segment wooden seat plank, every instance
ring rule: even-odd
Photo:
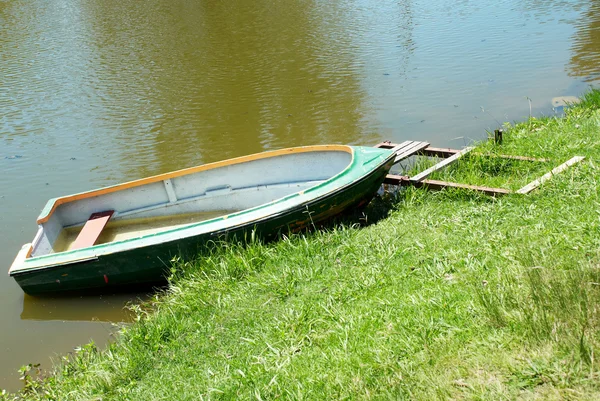
[[[71,247],[72,250],[93,246],[96,242],[102,231],[114,213],[114,210],[109,210],[92,214],[85,224]]]

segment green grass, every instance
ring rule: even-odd
[[[466,158],[435,178],[474,184],[517,188],[575,155],[586,155],[586,160],[562,173],[528,196],[511,195],[497,199],[459,190],[435,192],[411,188],[398,194],[389,217],[367,227],[339,226],[323,231],[293,236],[271,244],[251,243],[247,245],[216,243],[211,252],[192,262],[175,261],[171,287],[148,305],[135,307],[139,321],[124,329],[115,342],[102,351],[89,344],[58,366],[42,383],[29,376],[23,398],[66,400],[330,399],[558,399],[600,399],[600,201],[598,185],[600,150],[600,92],[591,92],[562,119],[535,119],[508,127],[503,144],[481,143],[477,152],[548,157],[552,163],[510,162],[476,156]]]

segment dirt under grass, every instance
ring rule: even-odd
[[[565,171],[528,196],[510,195],[498,199],[459,190],[435,192],[415,188],[400,192],[388,217],[368,227],[343,226],[291,237],[269,244],[217,244],[211,252],[192,262],[175,262],[175,276],[167,293],[157,296],[148,312],[137,307],[138,321],[124,330],[105,351],[87,344],[69,363],[63,363],[43,383],[28,379],[23,398],[51,400],[353,399],[600,399],[600,201],[598,184],[600,153],[600,92],[593,91],[561,118],[535,119],[507,128],[502,146],[483,142],[476,152],[549,158],[550,162],[539,165],[470,156],[435,177],[473,184],[516,188],[578,154],[587,159]]]

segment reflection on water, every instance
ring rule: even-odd
[[[600,0],[591,0],[587,9],[579,19],[574,23],[577,30],[573,38],[571,62],[569,68],[570,74],[582,78],[588,82],[600,80]]]
[[[53,320],[64,321],[86,321],[120,323],[128,323],[132,321],[134,316],[127,306],[132,302],[139,302],[148,298],[147,293],[123,293],[121,294],[105,294],[93,296],[86,295],[62,297],[35,297],[24,295],[23,304],[23,308],[20,317],[26,320],[34,320],[49,321]]]
[[[505,0],[498,2],[399,0],[304,0],[292,2],[255,1],[131,0],[65,0],[61,1],[13,0],[0,3],[0,209],[11,212],[0,213],[0,265],[7,269],[21,244],[31,241],[36,230],[34,219],[47,199],[204,163],[274,148],[321,143],[372,144],[383,140],[427,140],[438,146],[463,146],[471,139],[481,139],[503,121],[521,120],[529,115],[529,98],[535,115],[552,113],[551,98],[578,95],[590,84],[600,83],[600,0]],[[25,363],[36,362],[92,339],[101,344],[108,338],[107,324],[92,320],[120,319],[125,298],[88,297],[59,300],[40,300],[28,298],[7,275],[0,275],[0,319],[12,329],[0,331],[0,388],[17,388],[17,368]]]
[[[95,1],[68,2],[61,6],[45,4],[30,19],[33,24],[42,26],[22,38],[13,37],[19,49],[33,59],[48,46],[56,49],[49,59],[36,60],[35,67],[46,70],[45,74],[27,71],[27,82],[34,76],[43,79],[27,86],[19,75],[6,84],[30,94],[48,90],[43,106],[59,113],[55,126],[45,124],[44,130],[65,130],[64,122],[86,149],[92,149],[114,164],[108,173],[128,179],[273,148],[320,143],[355,143],[375,140],[376,136],[362,120],[365,110],[364,91],[358,78],[351,32],[343,28],[345,15],[338,6],[324,5],[318,8],[310,1],[274,6],[271,1],[261,0],[248,3],[178,1],[174,3],[156,0],[147,2]],[[40,109],[42,100],[36,97],[13,102],[14,110]],[[54,20],[69,21],[70,25],[53,29]],[[44,87],[44,78],[50,78],[57,86]],[[77,81],[64,86],[68,77],[76,77]],[[65,107],[65,103],[73,102],[78,111]],[[98,163],[97,170],[106,170],[106,163]],[[31,116],[20,111],[23,121]]]

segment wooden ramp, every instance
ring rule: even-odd
[[[387,141],[375,145],[375,147],[394,150],[397,154],[395,163],[414,155],[443,158],[443,160],[431,167],[411,177],[402,175],[387,174],[384,184],[407,186],[426,187],[430,189],[439,190],[445,188],[458,188],[480,192],[492,196],[500,196],[510,194],[527,194],[535,189],[554,175],[583,160],[583,156],[576,156],[555,168],[550,172],[528,184],[517,191],[513,191],[503,188],[497,188],[426,179],[429,175],[446,167],[474,149],[470,146],[461,150],[446,148],[438,148],[430,147],[428,142],[408,141],[397,144]],[[523,156],[505,155],[489,155],[477,153],[478,156],[510,159],[534,162],[548,162],[548,159],[535,158]]]
[[[429,146],[429,143],[425,142],[413,141],[406,141],[400,144],[389,148],[396,153],[396,157],[394,163],[397,163],[407,158],[416,154]],[[385,147],[383,146],[377,145],[377,147]]]

